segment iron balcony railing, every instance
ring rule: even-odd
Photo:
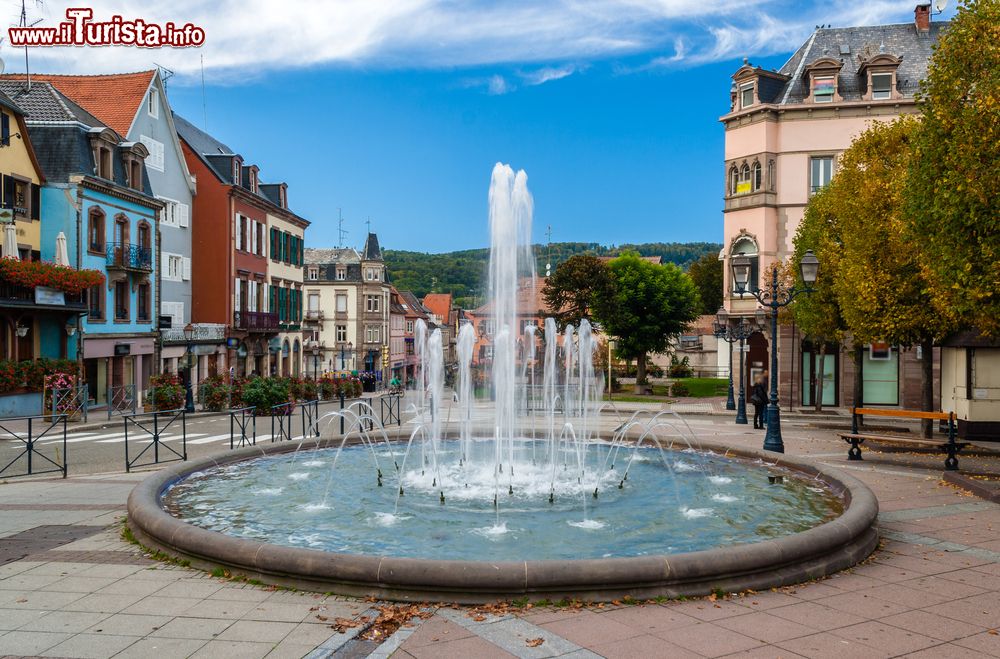
[[[107,268],[112,269],[145,272],[152,272],[152,249],[148,247],[127,243],[109,243],[106,248],[107,262]]]
[[[263,312],[238,311],[234,313],[234,328],[252,332],[265,332],[278,330],[279,320],[277,313]]]
[[[35,288],[17,285],[3,280],[0,284],[0,307],[17,306],[37,306],[38,302],[36,298]],[[65,307],[70,310],[85,310],[87,306],[84,293],[73,294],[64,292]]]

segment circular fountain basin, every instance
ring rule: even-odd
[[[402,496],[389,453],[382,454],[383,486],[378,487],[369,449],[358,444],[335,454],[339,440],[260,447],[178,466],[153,475],[134,489],[128,503],[130,527],[143,543],[209,568],[220,566],[262,581],[320,591],[420,601],[480,602],[513,597],[603,599],[690,595],[771,587],[815,578],[849,567],[869,554],[876,544],[877,501],[870,491],[853,477],[804,460],[704,443],[697,452],[630,447],[610,456],[608,446],[594,446],[595,458],[617,463],[598,480],[577,479],[571,466],[555,470],[531,463],[530,455],[543,447],[526,441],[519,445],[513,476],[508,465],[503,479],[457,466],[457,459],[403,465]],[[458,451],[458,442],[444,442],[443,452]],[[548,501],[554,480],[556,497]]]

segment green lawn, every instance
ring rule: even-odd
[[[728,388],[728,379],[722,378],[684,378],[677,381],[683,383],[688,387],[691,397],[703,397],[726,396]],[[653,388],[655,393],[656,387]]]

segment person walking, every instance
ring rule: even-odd
[[[765,377],[762,373],[756,377],[752,388],[751,401],[754,407],[754,429],[763,429],[765,425],[765,414],[767,399],[767,394],[765,382]]]

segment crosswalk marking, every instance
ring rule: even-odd
[[[130,441],[152,441],[152,435],[148,433],[139,432],[134,433],[130,433]],[[182,433],[171,433],[160,434],[160,441],[174,441],[182,438]],[[120,436],[113,438],[96,441],[96,443],[108,444],[109,443],[121,443],[125,441],[124,432]],[[206,433],[188,433],[187,436],[189,439],[193,437],[201,437]]]
[[[230,438],[230,433],[225,433],[223,434],[213,435],[192,440],[188,440],[188,444],[198,445],[205,444],[222,440],[228,441]],[[189,433],[188,438],[195,436]]]

